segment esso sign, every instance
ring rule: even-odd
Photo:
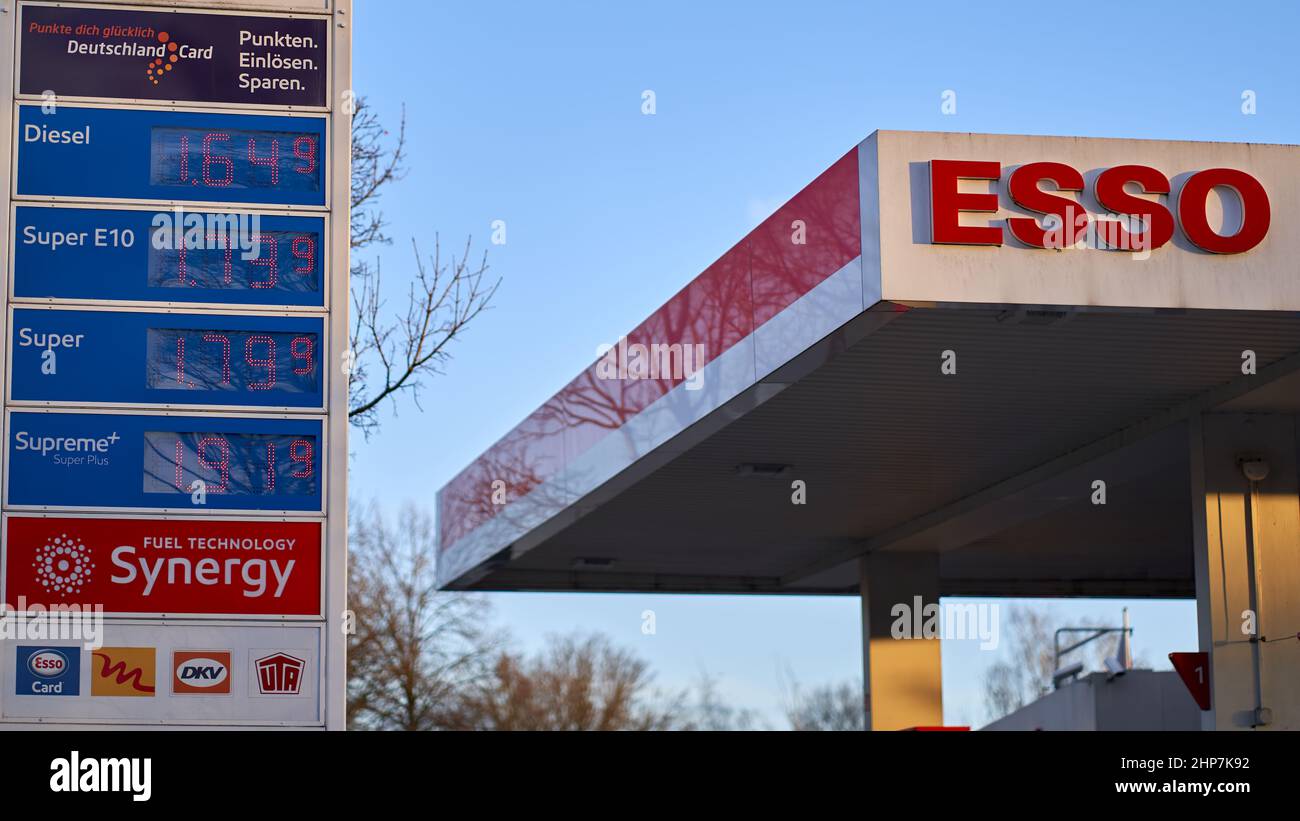
[[[1178,227],[1189,242],[1204,251],[1219,254],[1240,254],[1257,246],[1268,233],[1271,217],[1269,198],[1261,183],[1247,172],[1228,168],[1211,168],[1192,173],[1178,189],[1175,208],[1130,194],[1129,185],[1147,195],[1171,195],[1170,178],[1150,165],[1119,165],[1102,170],[1090,185],[1092,196],[1110,218],[1092,217],[1079,201],[1060,196],[1056,192],[1084,192],[1087,187],[1082,172],[1062,162],[1033,162],[1014,168],[1005,185],[1011,201],[1019,208],[1041,216],[1006,217],[1005,228],[1018,243],[1031,248],[1061,248],[1075,246],[1088,231],[1098,238],[1098,246],[1120,250],[1152,250],[1169,243]],[[996,224],[962,225],[960,213],[998,213],[999,194],[959,192],[961,180],[1000,181],[1004,170],[998,161],[930,160],[931,212],[931,241],[938,244],[1003,245],[1004,227]],[[1210,225],[1206,206],[1212,189],[1227,189],[1236,196],[1236,227],[1225,226],[1231,233],[1219,234]],[[1053,184],[1055,192],[1039,188],[1042,181]]]
[[[62,653],[51,650],[44,650],[31,655],[28,661],[28,669],[34,675],[44,678],[50,678],[62,675],[68,666],[68,660]]]

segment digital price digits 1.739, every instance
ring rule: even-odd
[[[264,231],[250,234],[246,239],[247,249],[242,249],[233,231],[208,232],[201,242],[193,242],[188,238],[175,248],[150,247],[148,285],[152,287],[244,288],[298,292],[315,292],[319,290],[318,256],[320,237],[317,232],[284,231]]]

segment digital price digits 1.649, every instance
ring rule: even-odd
[[[213,189],[250,188],[303,192],[318,192],[322,185],[320,143],[317,134],[252,130],[155,127],[151,130],[151,159],[150,180],[151,184]]]

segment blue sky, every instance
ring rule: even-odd
[[[393,122],[405,103],[412,172],[385,200],[396,243],[378,253],[394,286],[409,272],[412,235],[430,249],[435,231],[453,248],[471,234],[482,249],[495,219],[507,222],[507,244],[490,248],[490,263],[505,279],[492,311],[475,321],[447,370],[424,393],[423,412],[404,404],[369,441],[355,437],[351,487],[356,497],[432,505],[438,488],[593,359],[597,345],[626,333],[781,203],[876,128],[1293,143],[1300,104],[1292,58],[1298,11],[1288,4],[1267,4],[1244,14],[1215,4],[1100,2],[1071,11],[1013,3],[867,3],[658,2],[647,8],[611,3],[469,3],[357,0],[354,86]],[[779,671],[788,667],[805,686],[860,675],[858,604],[850,599],[501,594],[492,596],[498,618],[527,649],[549,632],[600,629],[650,659],[665,686],[684,685],[706,668],[729,698],[780,723]],[[1169,650],[1195,650],[1194,607],[1188,602],[1134,603],[1137,649],[1161,664]],[[979,674],[996,656],[959,642],[944,646],[946,719],[963,723],[981,720]],[[1118,618],[1121,602],[1055,603],[1062,616]],[[658,633],[642,636],[640,613],[656,610]],[[657,114],[641,115],[641,94],[655,91]],[[956,91],[957,114],[942,114],[944,91]],[[1240,111],[1245,90],[1254,91],[1258,113]]]

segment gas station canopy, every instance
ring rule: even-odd
[[[857,594],[860,557],[884,551],[937,553],[942,595],[1196,596],[1193,554],[1194,503],[1189,428],[1203,413],[1288,414],[1300,410],[1300,286],[1293,267],[1300,248],[1283,221],[1300,206],[1300,149],[1288,146],[878,131],[845,155],[439,491],[439,584],[454,589]]]

